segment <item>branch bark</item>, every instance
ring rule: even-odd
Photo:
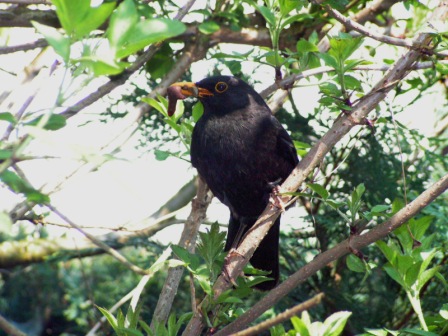
[[[0,328],[8,334],[8,335],[13,336],[26,336],[26,334],[21,331],[14,326],[6,319],[1,315],[0,316]]]
[[[198,177],[198,183],[197,196],[192,202],[192,209],[183,230],[179,243],[179,245],[185,248],[190,252],[194,252],[197,234],[201,223],[205,218],[207,209],[213,197],[208,187],[202,179]],[[168,269],[168,274],[161,292],[156,306],[151,324],[151,329],[154,330],[156,324],[165,324],[167,320],[182,276],[185,268],[180,266]]]
[[[297,305],[292,308],[285,311],[270,319],[260,323],[257,325],[235,333],[233,336],[246,336],[259,335],[263,331],[268,329],[276,325],[284,322],[288,320],[292,317],[304,311],[308,310],[317,305],[321,302],[325,295],[323,293],[319,293],[312,298],[304,302]]]

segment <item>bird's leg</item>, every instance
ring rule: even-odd
[[[269,202],[274,206],[278,208],[283,212],[285,211],[285,205],[281,197],[282,190],[280,185],[281,179],[276,180],[276,181],[268,183],[272,190],[270,194]]]
[[[246,230],[247,226],[247,224],[243,223],[241,223],[239,227],[236,235],[233,241],[229,251],[224,260],[223,268],[223,272],[225,276],[227,281],[231,283],[235,287],[237,287],[237,285],[234,278],[232,278],[228,269],[232,256],[238,255],[244,258],[245,258],[244,255],[240,254],[237,250],[237,248]]]

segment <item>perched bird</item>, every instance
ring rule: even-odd
[[[249,85],[241,79],[230,76],[213,76],[194,83],[174,83],[168,91],[172,113],[172,101],[192,96],[196,97],[203,103],[204,113],[194,127],[191,145],[191,162],[208,185],[215,196],[230,209],[230,219],[225,249],[227,251],[237,246],[241,238],[256,221],[269,202],[273,187],[280,185],[287,177],[298,163],[298,157],[290,136],[273,114],[261,96]],[[272,289],[279,281],[279,236],[280,216],[251,257],[250,262],[255,268],[271,272],[268,276],[273,279],[257,285],[258,289],[265,290]]]

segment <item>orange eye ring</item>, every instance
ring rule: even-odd
[[[228,88],[228,87],[227,83],[223,82],[218,82],[215,86],[215,91],[219,93],[221,93],[225,92]]]

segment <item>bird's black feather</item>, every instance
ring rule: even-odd
[[[206,89],[214,95],[199,98],[204,106],[204,113],[197,123],[193,131],[191,147],[191,161],[217,198],[230,209],[231,215],[226,245],[226,250],[230,249],[241,226],[245,227],[243,234],[251,227],[268,204],[273,183],[282,183],[298,163],[297,153],[289,135],[272,113],[260,95],[250,86],[240,79],[228,76],[214,76],[196,83],[196,87]],[[257,285],[258,289],[270,289],[276,285],[279,275],[278,252],[280,217],[258,247],[250,261],[254,267],[272,272],[270,275],[274,280]]]

